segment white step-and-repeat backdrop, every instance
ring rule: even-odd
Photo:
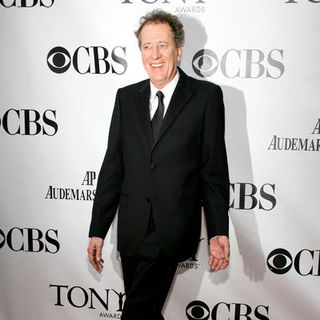
[[[204,227],[197,256],[180,264],[165,312],[166,319],[210,320],[315,320],[320,319],[320,198],[319,194],[320,164],[320,0],[112,0],[0,0],[0,139],[1,143],[0,190],[0,320],[65,319],[120,319],[125,295],[121,278],[121,267],[116,249],[116,220],[106,239],[104,251],[105,270],[98,275],[87,261],[88,230],[98,173],[106,149],[109,124],[117,88],[146,78],[134,33],[140,17],[152,9],[160,8],[178,15],[185,25],[186,39],[181,68],[191,76],[220,84],[223,90],[226,109],[226,138],[230,170],[231,263],[227,270],[218,273],[210,272],[207,263],[208,255]]]

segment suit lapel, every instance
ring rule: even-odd
[[[153,143],[152,131],[151,127],[150,116],[150,109],[149,105],[150,97],[150,87],[149,80],[145,80],[142,84],[135,97],[134,105],[136,106],[138,118],[141,124],[141,126],[143,134],[146,139],[149,146],[151,147]]]
[[[160,131],[158,138],[154,143],[153,148],[158,144],[162,137],[165,133],[170,127],[179,114],[183,109],[193,94],[193,90],[189,87],[188,82],[188,76],[179,68],[180,77],[177,85],[172,96],[171,100],[161,126]]]

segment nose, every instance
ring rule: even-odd
[[[158,46],[153,46],[152,51],[152,58],[155,59],[155,60],[160,58],[161,54]]]

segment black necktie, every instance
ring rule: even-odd
[[[163,119],[164,111],[164,105],[163,100],[164,96],[162,92],[160,91],[159,90],[156,94],[158,98],[158,107],[153,117],[151,122],[152,124],[153,135],[154,141],[156,140],[159,134],[161,125]]]

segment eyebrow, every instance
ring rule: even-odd
[[[164,45],[162,44],[168,45],[169,43],[169,42],[165,40],[161,40],[156,43],[159,45]],[[152,41],[148,41],[150,42],[146,42],[141,44],[141,48],[145,47],[146,46],[152,45]]]
[[[169,43],[169,41],[164,40],[161,40],[157,41],[157,43]],[[149,44],[153,42],[154,41],[150,41],[142,43],[144,45],[145,44]]]

